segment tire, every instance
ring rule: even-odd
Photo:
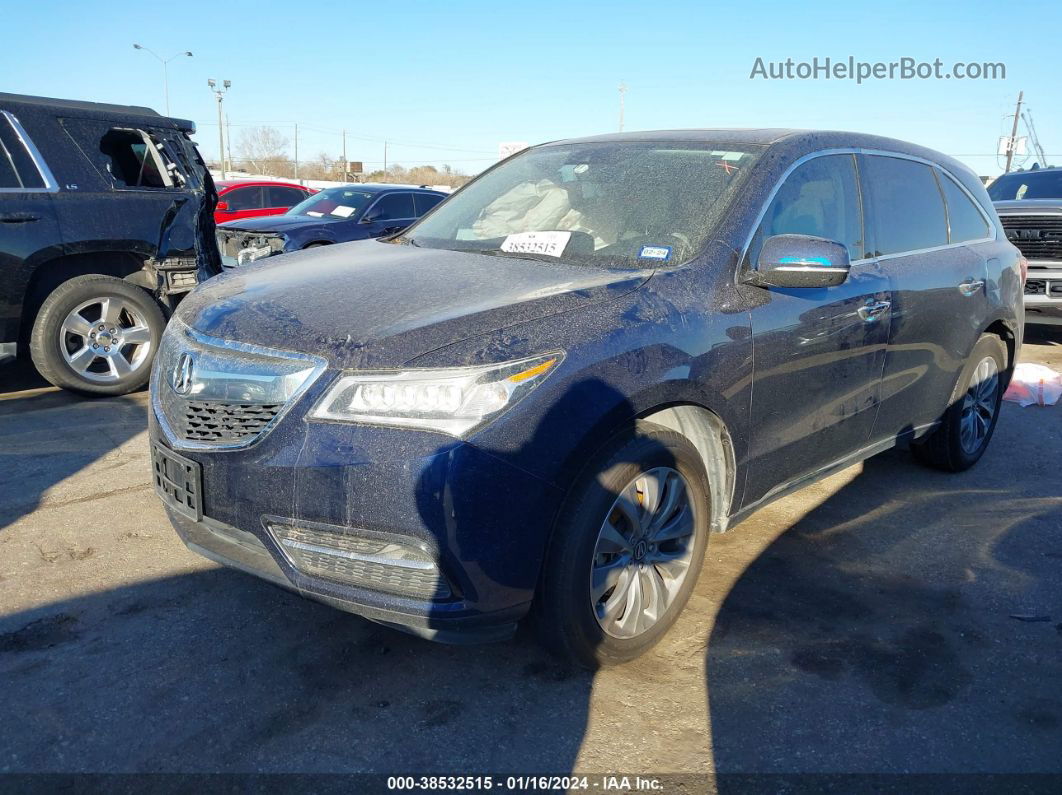
[[[73,278],[61,284],[45,299],[34,322],[30,342],[31,357],[39,373],[55,386],[89,395],[122,395],[142,387],[147,381],[166,321],[160,308],[151,295],[141,288],[112,276],[90,274]]]
[[[987,448],[997,424],[1002,400],[1004,378],[1008,365],[1006,348],[998,336],[986,334],[981,336],[967,360],[949,400],[949,406],[942,418],[940,425],[927,436],[912,445],[912,452],[918,461],[928,466],[951,472],[961,472],[975,465]]]
[[[617,438],[592,459],[568,494],[554,529],[531,615],[543,644],[559,656],[591,669],[632,660],[657,643],[677,619],[695,586],[704,557],[710,525],[710,487],[699,455],[691,443],[680,435],[650,423],[640,423],[634,431]],[[667,505],[670,495],[680,495],[674,476],[682,480],[686,499],[684,516],[681,507],[670,513],[663,507],[655,514],[658,524],[654,535],[649,521],[639,531],[630,520],[632,513],[617,506],[621,495],[642,479],[646,498],[635,506],[638,517],[655,516],[646,509],[653,501],[649,491],[656,482],[660,506]],[[662,538],[661,527],[679,533],[679,519],[689,522],[690,536],[651,544],[649,540]],[[601,534],[606,520],[622,533],[624,547]],[[680,580],[675,574],[683,561],[686,569]],[[601,584],[596,593],[592,591],[595,582]]]

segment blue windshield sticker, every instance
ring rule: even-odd
[[[665,246],[643,246],[639,254],[639,258],[646,259],[653,259],[665,261],[670,257],[671,251],[671,247]]]

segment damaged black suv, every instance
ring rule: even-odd
[[[217,199],[209,173],[189,136],[195,130],[193,122],[164,117],[149,108],[99,104],[0,93],[0,354],[29,354],[41,375],[55,385],[89,394],[114,395],[137,389],[145,383],[168,316],[182,296],[202,280],[222,270],[215,246],[213,212]]]

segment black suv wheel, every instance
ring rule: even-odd
[[[43,303],[34,323],[30,345],[32,359],[39,373],[53,385],[91,395],[121,395],[142,387],[147,382],[152,361],[166,322],[158,305],[146,291],[115,277],[100,275],[84,275],[68,280],[55,289]]]
[[[912,445],[914,456],[922,463],[947,471],[958,472],[972,467],[985,452],[996,427],[1002,401],[1004,375],[1008,365],[1006,348],[998,336],[986,334],[980,337],[964,366],[940,425],[926,437]]]
[[[640,423],[635,433],[616,440],[591,462],[570,492],[555,529],[532,615],[545,644],[557,653],[589,668],[632,660],[659,641],[677,619],[696,584],[706,547],[710,521],[709,485],[698,451],[683,436],[649,423]]]

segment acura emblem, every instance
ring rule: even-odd
[[[172,373],[172,385],[174,390],[177,394],[184,395],[188,394],[192,388],[193,370],[193,361],[192,356],[188,353],[182,353]]]

